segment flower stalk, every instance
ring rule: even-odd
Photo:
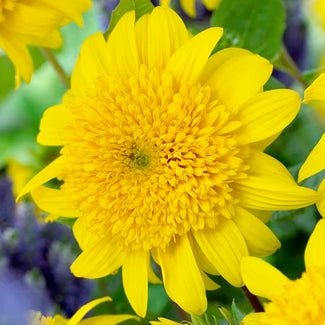
[[[241,288],[252,307],[255,311],[256,312],[264,312],[264,308],[259,300],[255,295],[250,292],[246,286],[244,286]]]

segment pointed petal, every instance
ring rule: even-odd
[[[280,132],[294,119],[298,112],[301,104],[301,100],[299,95],[295,91],[287,89],[278,89],[261,93],[255,96],[239,109],[239,119],[243,125],[238,131],[238,135],[242,143],[250,143],[260,141],[268,138]]]
[[[37,206],[43,210],[50,213],[58,216],[69,217],[74,218],[79,216],[80,212],[71,200],[64,194],[62,190],[52,189],[48,187],[43,186],[39,186],[31,191],[31,195]]]
[[[60,156],[44,168],[29,181],[23,188],[20,192],[17,198],[17,201],[24,195],[43,184],[52,179],[55,178],[61,174],[64,165],[64,161],[65,161],[63,156]]]
[[[325,100],[325,74],[323,73],[305,90],[304,95],[304,103],[308,104],[311,100]]]
[[[173,74],[178,84],[184,82],[187,84],[189,84],[198,77],[203,68],[206,63],[211,52],[221,37],[223,32],[222,28],[215,27],[207,29],[201,32],[195,36],[179,48],[173,55],[168,63],[166,70]]]
[[[222,0],[202,0],[202,1],[207,9],[211,11],[215,10],[219,5],[221,1]]]
[[[281,243],[273,233],[262,221],[246,210],[237,206],[234,218],[235,222],[242,234],[246,242],[248,249],[250,255],[255,256],[262,257],[269,256],[281,247]]]
[[[325,217],[325,179],[323,179],[319,186],[317,191],[320,195],[321,197],[319,201],[315,203],[318,210],[322,217]]]
[[[82,250],[85,250],[93,244],[98,238],[98,237],[91,232],[89,231],[87,222],[86,221],[86,217],[82,216],[80,216],[74,223],[72,228],[74,236]]]
[[[201,272],[201,275],[204,282],[205,288],[208,291],[213,291],[221,287],[221,286],[216,283],[207,275],[203,272]]]
[[[174,321],[161,317],[158,317],[158,320],[160,321],[150,321],[150,324],[155,325],[179,325],[181,324]]]
[[[147,311],[148,297],[148,258],[149,253],[144,251],[138,250],[139,251],[133,250],[126,254],[122,269],[122,277],[124,290],[127,297],[132,307],[137,314],[143,318],[145,317]]]
[[[111,301],[113,300],[109,297],[107,296],[102,298],[94,300],[86,304],[79,309],[72,317],[67,323],[67,325],[78,325],[79,323],[86,314],[92,309],[99,304],[107,301]]]
[[[104,315],[92,317],[83,320],[77,325],[113,325],[132,319],[139,321],[140,321],[139,317],[132,315],[126,315],[121,314],[117,315]]]
[[[244,56],[235,57],[227,61],[215,71],[207,81],[206,85],[211,87],[212,95],[220,101],[218,103],[226,105],[226,107],[235,111],[247,101],[261,91],[262,88],[272,73],[272,66],[269,61],[258,55],[242,55]]]
[[[274,267],[268,263],[261,259],[254,257],[246,257],[242,259],[241,266],[241,271],[243,278],[245,284],[249,290],[251,292],[255,295],[267,298],[271,300],[275,297],[281,295],[283,292],[283,286],[290,280],[278,270]]]
[[[189,17],[194,18],[196,15],[195,0],[180,0],[181,6],[184,11]]]
[[[125,14],[121,18],[109,36],[107,41],[107,45],[109,50],[110,69],[110,73],[115,73],[119,75],[124,77],[132,75],[136,75],[138,71],[138,57],[135,36],[135,11],[130,11]]]
[[[227,48],[219,51],[212,55],[208,60],[201,73],[200,74],[199,79],[201,83],[202,84],[203,84],[210,78],[212,74],[216,73],[217,69],[221,66],[227,61],[233,58],[238,57],[250,55],[254,54],[248,50],[240,48],[230,47],[232,48]]]
[[[248,171],[249,177],[245,179],[239,180],[235,186],[236,195],[240,198],[240,204],[247,208],[261,210],[285,210],[301,208],[312,204],[319,200],[319,195],[311,189],[299,186],[295,182],[293,178],[286,168],[278,161],[272,157],[264,153],[258,151],[252,150],[249,163],[250,167]]]
[[[319,141],[308,156],[306,160],[299,171],[298,177],[298,181],[300,182],[309,177],[325,169],[325,135],[324,133]]]
[[[166,291],[170,298],[178,304],[181,308],[190,313],[198,315],[202,314],[207,309],[207,302],[204,283],[198,267],[195,260],[190,243],[186,235],[177,238],[176,243],[170,243],[166,250],[158,250],[159,261],[162,271],[163,281]]]
[[[318,222],[308,241],[305,251],[305,265],[307,270],[313,266],[317,266],[325,268],[325,220],[321,218]]]
[[[81,47],[79,56],[75,65],[71,78],[71,89],[80,96],[86,93],[96,91],[96,85],[95,81],[97,80],[98,76],[104,75],[109,73],[110,67],[113,64],[109,61],[108,52],[109,52],[107,44],[102,33],[98,32],[87,38],[84,42]]]
[[[110,241],[106,238],[102,238],[104,239],[99,239],[95,242],[89,247],[83,251],[73,263],[70,268],[72,273],[77,277],[82,277],[92,279],[99,278],[110,274],[120,268],[124,261],[124,251],[122,251],[118,245],[115,245]]]
[[[261,324],[261,320],[263,316],[266,313],[261,313],[262,312],[258,313],[253,313],[245,316],[241,323],[239,324],[244,325],[259,325]]]
[[[149,16],[147,28],[145,32],[148,33],[147,41],[144,45],[144,40],[139,38],[137,34],[138,41],[141,45],[141,48],[146,47],[147,60],[145,62],[150,67],[154,67],[161,71],[163,71],[173,53],[183,44],[189,39],[188,32],[185,25],[180,17],[172,10],[170,8],[156,7]]]
[[[62,133],[72,119],[72,115],[68,109],[63,105],[56,105],[47,109],[44,113],[42,118],[40,122],[40,131],[37,137],[37,142],[43,145],[54,146],[59,146],[63,145]]]
[[[211,230],[209,229],[193,232],[193,236],[205,255],[218,271],[226,280],[234,286],[239,287],[243,285],[243,282],[240,274],[239,267],[241,258],[248,255],[248,251],[243,237],[236,225],[232,220],[225,219],[221,219],[216,229]]]
[[[17,89],[20,84],[21,77],[28,83],[30,82],[33,72],[33,64],[32,59],[25,43],[15,34],[7,30],[1,26],[0,41],[0,48],[7,54],[9,58],[12,62],[15,68],[15,85]]]

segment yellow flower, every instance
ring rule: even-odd
[[[250,291],[256,295],[268,298],[271,302],[265,304],[265,312],[249,314],[244,319],[241,324],[246,325],[306,325],[325,324],[325,310],[324,306],[325,296],[325,220],[320,220],[316,226],[308,242],[305,252],[305,260],[306,270],[300,279],[294,280],[290,280],[278,270],[266,262],[254,257],[244,257],[241,264],[242,273],[245,283]]]
[[[195,0],[180,0],[180,2],[181,6],[184,11],[189,17],[194,18],[196,15]],[[202,0],[203,3],[208,10],[212,11],[216,9],[218,7],[222,0]],[[161,0],[160,2],[162,6],[169,6],[171,1],[172,0]]]
[[[160,265],[167,294],[186,311],[196,314],[204,313],[207,305],[205,290],[218,288],[205,273],[220,274],[234,286],[243,286],[239,265],[242,256],[250,254],[261,256],[269,255],[280,247],[280,242],[260,219],[268,217],[259,210],[275,210],[299,208],[313,203],[320,197],[311,189],[299,187],[283,165],[262,151],[296,115],[300,106],[300,97],[292,90],[261,91],[273,68],[267,60],[246,50],[231,47],[208,57],[223,33],[221,28],[210,28],[191,38],[179,16],[167,7],[158,7],[135,22],[135,12],[129,12],[122,17],[106,42],[101,33],[97,33],[88,38],[83,45],[72,76],[72,86],[63,99],[63,104],[49,108],[42,118],[38,140],[43,145],[62,145],[61,155],[32,179],[22,191],[21,196],[30,191],[35,201],[43,209],[55,215],[78,218],[73,227],[74,234],[83,252],[72,265],[71,270],[77,276],[89,278],[103,277],[122,267],[122,275],[125,292],[134,310],[143,317],[146,313],[148,280],[158,282],[151,268],[150,256]],[[64,181],[60,190],[40,186],[56,176]]]
[[[299,171],[298,180],[300,182],[321,171],[325,169],[325,134],[323,134],[321,138],[317,144],[309,155]],[[321,101],[322,104],[325,100],[325,73],[319,76],[305,91],[304,96],[304,103],[308,104],[312,101]],[[325,178],[319,186],[318,191],[321,195],[321,199],[316,204],[318,209],[320,213],[324,218],[325,214]]]
[[[92,309],[99,304],[107,301],[111,301],[111,297],[105,297],[91,301],[83,306],[73,315],[71,319],[67,319],[57,314],[54,318],[50,317],[42,316],[40,312],[32,311],[29,316],[29,325],[93,325],[98,325],[102,324],[109,325],[114,325],[129,319],[134,319],[138,320],[138,317],[130,315],[103,315],[92,317],[82,320],[85,315]]]
[[[158,320],[160,321],[150,321],[150,324],[155,325],[181,325],[181,323],[176,322],[165,318],[159,317]]]
[[[62,40],[58,28],[74,21],[81,26],[82,22],[81,14],[85,11],[89,10],[91,6],[91,0],[59,0],[55,1],[49,0],[31,0],[27,1],[19,0],[0,0],[0,47],[8,56],[14,65],[16,73],[15,81],[17,89],[20,83],[21,77],[29,84],[33,71],[33,63],[27,45],[51,48],[56,48],[62,46]]]

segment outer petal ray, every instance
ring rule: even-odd
[[[243,282],[239,270],[240,261],[243,256],[247,256],[248,253],[245,241],[237,227],[232,220],[225,219],[221,220],[217,228],[213,230],[208,229],[200,231],[193,232],[194,238],[206,256],[209,260],[225,279],[233,285],[239,287],[243,285]]]
[[[158,252],[159,263],[162,269],[163,281],[168,295],[185,311],[199,315],[206,311],[207,303],[205,292],[205,286],[199,269],[196,263],[189,240],[188,240],[187,236],[177,237],[177,243],[171,243],[164,251],[160,250]]]
[[[246,208],[261,210],[284,210],[304,207],[315,203],[320,197],[316,192],[308,188],[298,186],[291,175],[281,163],[272,157],[264,153],[257,151],[252,151],[251,158],[249,163],[250,167],[249,172],[249,177],[238,181],[236,185],[236,195],[241,198],[239,203]]]
[[[123,285],[126,295],[131,305],[137,314],[142,317],[145,317],[147,309],[148,297],[148,252],[140,251],[131,251],[126,254],[122,269],[122,273]]]
[[[120,315],[106,315],[96,316],[82,320],[79,324],[82,325],[114,325],[131,319],[138,320],[140,319],[136,316],[119,314]]]
[[[305,90],[304,95],[304,103],[308,104],[311,100],[325,100],[325,74],[323,73]]]
[[[274,297],[282,294],[283,290],[283,285],[290,281],[289,279],[278,270],[265,261],[258,258],[252,257],[244,257],[241,263],[241,272],[245,283],[249,290],[254,294],[258,296],[265,297],[271,300]]]

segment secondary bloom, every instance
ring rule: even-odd
[[[180,0],[180,3],[182,8],[186,14],[192,18],[194,18],[196,15],[195,0]],[[208,10],[212,11],[216,9],[219,5],[222,0],[202,0],[203,3]],[[172,0],[162,0],[160,1],[161,5],[165,5],[169,6],[171,1]]]
[[[244,257],[241,266],[244,281],[250,291],[256,295],[268,298],[271,302],[265,304],[265,312],[261,313],[255,313],[247,315],[241,323],[243,325],[305,325],[324,324],[325,320],[325,311],[324,307],[325,295],[325,220],[320,220],[316,226],[308,242],[305,252],[305,260],[306,270],[300,279],[294,280],[290,280],[278,270],[266,262],[254,257]]]
[[[148,280],[157,281],[151,268],[150,256],[160,265],[167,294],[186,311],[197,314],[203,313],[207,305],[205,290],[218,288],[205,273],[220,274],[234,286],[243,286],[239,265],[241,257],[249,254],[264,256],[273,253],[281,244],[259,217],[266,217],[258,210],[276,210],[297,208],[312,204],[320,197],[311,189],[299,187],[283,165],[262,151],[296,115],[300,106],[300,99],[296,92],[289,90],[261,91],[273,68],[267,60],[246,50],[231,47],[208,57],[223,33],[221,28],[210,28],[191,38],[179,16],[167,7],[157,7],[149,14],[142,16],[135,24],[135,12],[128,12],[122,17],[106,41],[101,33],[94,34],[85,41],[73,72],[71,88],[64,97],[63,104],[54,106],[47,110],[42,118],[38,140],[43,145],[62,145],[61,155],[32,179],[22,191],[21,196],[30,191],[36,203],[44,210],[54,215],[78,218],[73,227],[74,234],[83,252],[72,265],[71,270],[77,276],[96,278],[110,274],[122,266],[123,285],[128,299],[137,313],[143,317],[146,313]],[[64,181],[60,189],[53,189],[41,185],[56,177]]]
[[[323,134],[321,138],[317,144],[309,155],[299,171],[298,180],[300,182],[321,171],[325,169],[325,134]],[[304,103],[308,104],[311,101],[320,101],[323,103],[325,100],[325,74],[321,74],[305,91],[304,96]],[[325,216],[325,178],[319,185],[318,191],[321,195],[321,199],[316,204],[318,209],[322,216]]]
[[[0,47],[8,56],[14,65],[16,74],[16,87],[18,87],[22,78],[29,84],[33,71],[33,63],[27,45],[44,47],[49,48],[56,48],[62,46],[62,40],[58,28],[74,21],[81,26],[82,22],[81,14],[85,11],[89,10],[91,6],[91,0],[60,0],[56,1],[46,0],[31,0],[27,1],[19,0],[0,0]]]
[[[69,320],[65,318],[60,315],[56,315],[54,318],[50,317],[42,316],[40,312],[32,311],[29,316],[29,325],[88,325],[97,324],[114,325],[129,319],[139,319],[135,316],[129,315],[102,315],[88,318],[83,320],[83,317],[92,309],[99,304],[107,301],[111,301],[111,297],[105,297],[98,299],[94,300],[81,307]]]

